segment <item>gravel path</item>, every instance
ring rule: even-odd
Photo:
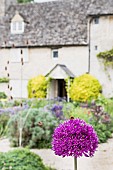
[[[81,157],[83,158],[78,158],[78,170],[113,170],[113,138],[111,139],[109,139],[107,143],[99,145],[98,151],[96,152],[94,157],[93,158],[89,158]],[[49,149],[39,149],[41,150],[35,149],[30,150],[34,152],[39,155],[40,155],[43,160],[43,161],[45,164],[55,168],[58,170],[74,170],[73,159],[74,158],[69,157],[65,158],[59,157],[53,154],[55,153]],[[6,152],[13,149],[14,148],[10,148],[10,145],[8,139],[3,139],[1,140],[0,141],[0,152]]]

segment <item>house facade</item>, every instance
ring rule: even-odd
[[[53,1],[41,3],[15,4],[15,1],[12,0],[12,5],[8,5],[4,13],[0,19],[0,33],[1,31],[0,40],[0,77],[6,77],[8,76],[10,80],[8,88],[7,89],[7,84],[0,85],[0,91],[5,91],[8,96],[12,96],[15,98],[27,98],[27,84],[29,79],[38,75],[42,75],[50,77],[52,79],[49,90],[48,95],[49,98],[59,97],[66,97],[65,86],[65,79],[69,77],[75,77],[85,73],[89,73],[95,76],[99,80],[103,87],[103,94],[107,97],[113,97],[113,69],[109,68],[105,71],[104,67],[103,62],[98,60],[97,55],[99,52],[108,50],[112,48],[113,44],[112,31],[113,25],[113,0],[111,0],[104,2],[105,0],[98,1],[96,0],[93,1],[89,0],[84,1],[82,0],[79,1],[73,0],[68,1],[66,0]],[[4,5],[7,3],[3,3]]]

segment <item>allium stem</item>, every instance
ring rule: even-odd
[[[74,158],[74,170],[77,170],[77,158]]]
[[[22,147],[22,128],[20,126],[19,131],[20,135],[19,133],[20,136],[19,137],[19,147]]]

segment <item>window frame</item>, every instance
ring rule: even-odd
[[[95,17],[94,19],[94,23],[95,25],[99,24],[99,17]]]
[[[52,58],[54,59],[58,59],[59,57],[59,53],[58,49],[53,49],[52,52]],[[57,52],[57,56],[53,55]]]
[[[25,25],[23,21],[12,21],[11,24],[11,34],[22,34],[24,31],[24,25]],[[21,25],[21,30],[20,28]]]

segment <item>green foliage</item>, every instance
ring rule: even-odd
[[[95,101],[97,105],[106,106],[108,103],[108,99],[106,98],[101,94],[100,93],[98,97]]]
[[[18,0],[18,3],[25,3],[33,1],[34,0]]]
[[[23,102],[20,100],[9,100],[5,99],[7,100],[1,100],[0,103],[0,107],[2,108],[6,108],[10,107],[10,108],[14,106],[18,106]]]
[[[6,135],[6,134],[7,130],[6,132],[7,128],[7,124],[9,120],[9,115],[5,113],[4,113],[0,115],[0,137]]]
[[[85,108],[78,107],[76,108],[75,108],[73,112],[72,112],[70,116],[75,117],[73,118],[78,118],[82,119],[88,123],[90,118],[91,117],[90,112],[89,110]]]
[[[113,66],[113,49],[103,52],[101,52],[98,54],[97,55],[98,58],[103,59],[105,67],[106,66]]]
[[[65,120],[70,119],[70,117],[79,118],[85,120],[86,122],[91,124],[95,129],[98,135],[100,144],[101,142],[106,142],[108,138],[110,138],[112,133],[113,133],[113,100],[111,99],[107,99],[103,96],[99,96],[95,101],[91,102],[81,103],[61,101],[51,100],[27,99],[29,100],[24,101],[24,103],[30,106],[30,111],[28,116],[25,122],[25,125],[24,122],[25,118],[29,110],[25,110],[15,114],[11,115],[10,121],[8,123],[8,127],[7,124],[8,119],[4,114],[0,115],[0,125],[2,126],[3,121],[5,124],[4,128],[0,127],[2,132],[3,129],[8,129],[8,133],[7,133],[10,139],[12,147],[13,146],[18,146],[19,144],[19,128],[23,126],[23,124],[24,124],[22,136],[22,145],[25,146],[32,148],[50,148],[51,146],[51,139],[53,132],[54,128],[61,122]],[[3,104],[3,107],[11,107],[9,108],[13,110],[15,105],[18,105],[20,101],[12,101],[12,103],[9,102],[9,104],[6,102],[5,106]],[[63,120],[58,117],[55,116],[55,113],[53,113],[53,108],[57,108],[58,113],[62,115],[63,116]],[[61,108],[60,113],[58,109],[58,108],[60,107]],[[103,110],[105,107],[105,111]],[[3,115],[4,117],[1,116]]]
[[[72,115],[75,109],[75,107],[73,103],[71,102],[66,102],[64,103],[63,104],[63,108],[62,108],[64,115],[66,118],[67,119],[69,119]]]
[[[0,99],[6,99],[7,97],[7,96],[4,92],[0,92]]]
[[[6,170],[11,170],[9,169],[14,170],[48,170],[50,169],[46,167],[43,163],[40,157],[37,155],[33,153],[26,149],[15,149],[17,150],[10,151],[6,153],[0,153],[0,169],[3,170],[3,169]]]
[[[45,79],[47,78],[41,75],[38,76],[29,80],[28,85],[28,97],[31,98],[45,98],[47,94],[47,90],[48,80]]]
[[[70,117],[79,118],[84,120],[88,123],[92,125],[97,133],[99,139],[99,143],[103,143],[107,141],[109,137],[110,138],[111,138],[113,131],[113,115],[111,114],[106,113],[103,109],[107,107],[108,102],[107,99],[102,96],[100,96],[97,101],[90,103],[91,104],[86,103],[86,105],[80,104],[81,105],[76,107],[73,103],[64,103],[63,106],[63,112],[64,114],[67,119],[70,119]],[[113,113],[113,109],[112,111],[113,106],[113,102],[111,99],[111,104],[108,106],[112,113]],[[82,107],[83,105],[83,109]],[[110,108],[111,106],[111,110]]]
[[[10,80],[6,77],[2,77],[4,78],[0,78],[0,83],[8,83],[9,81]]]
[[[113,117],[108,114],[108,113],[104,111],[104,107],[103,107],[100,105],[93,105],[92,109],[91,107],[92,114],[92,118],[90,120],[90,124],[92,124],[92,125],[97,133],[97,134],[99,138],[99,142],[102,143],[106,142],[108,138],[112,137],[113,129],[112,124],[113,126]]]
[[[52,114],[47,112],[42,109],[40,109],[32,108],[29,113],[29,116],[28,116],[26,121],[24,125],[23,131],[22,132],[23,136],[22,143],[23,146],[28,146],[31,148],[47,148],[51,146],[51,140],[54,128],[58,125],[58,121]],[[20,145],[19,144],[19,127],[23,124],[23,120],[25,119],[27,112],[28,111],[24,111],[19,114],[17,114],[11,117],[9,124],[8,132],[11,144],[11,145],[16,146]]]
[[[70,96],[73,101],[82,102],[91,101],[89,100],[95,99],[97,98],[99,94],[102,89],[102,87],[99,82],[96,78],[89,74],[84,74],[78,77],[76,77],[71,85],[70,90]]]
[[[34,99],[31,101],[33,104],[32,108],[42,108],[48,104],[50,102],[48,100],[44,99]]]
[[[107,102],[107,103],[104,107],[106,112],[108,112],[113,118],[113,100],[112,99],[108,99]]]
[[[73,79],[69,77],[65,79],[66,85],[65,89],[66,88],[67,95],[68,94],[69,96],[70,87],[73,81]]]
[[[112,124],[113,122],[112,122],[109,124],[102,123],[98,123],[93,120],[91,123],[97,133],[99,139],[99,143],[103,143],[107,142],[108,138],[111,138],[112,136],[113,131]]]
[[[63,109],[64,117],[65,115],[66,119],[70,119],[70,117],[79,118],[85,120],[87,122],[89,122],[90,117],[91,115],[90,116],[90,111],[88,109],[79,107],[78,105],[77,107],[71,102],[67,103],[64,103],[63,105]]]
[[[100,105],[104,107],[105,111],[111,115],[113,118],[113,99],[106,98],[102,95],[98,95],[100,96],[95,100],[97,101],[95,101],[97,105]]]

